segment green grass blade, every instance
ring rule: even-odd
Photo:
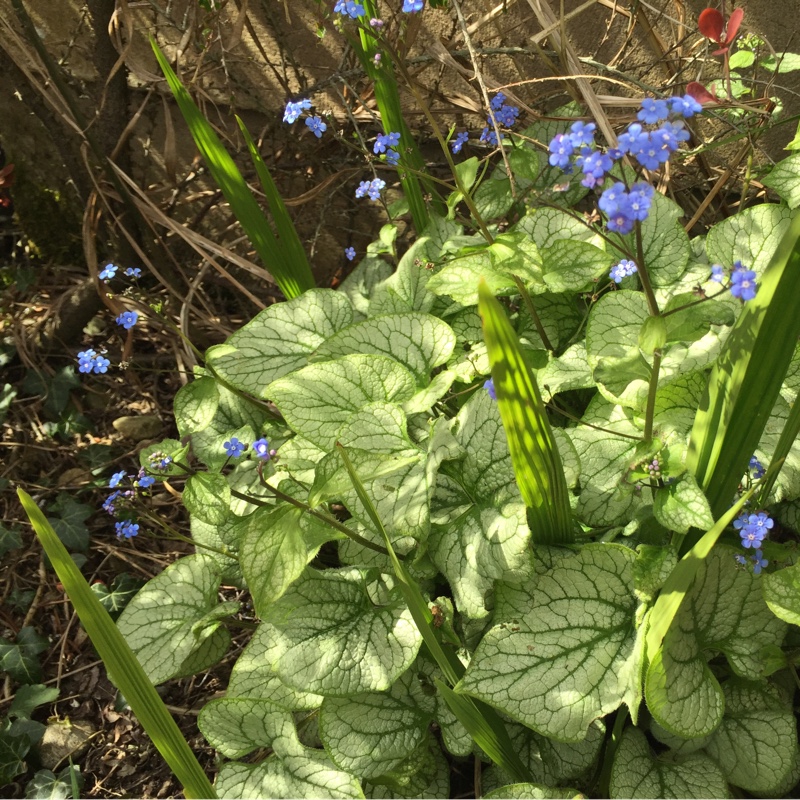
[[[20,489],[18,494],[23,507],[86,631],[118,688],[123,694],[148,735],[182,785],[186,798],[216,798],[216,793],[156,690],[150,682],[131,649],[75,564],[44,515],[29,495]]]
[[[465,672],[465,668],[452,648],[444,648],[440,640],[439,634],[432,624],[432,615],[418,585],[397,557],[387,533],[374,506],[352,464],[344,447],[337,443],[337,448],[356,492],[376,529],[383,537],[402,594],[425,643],[446,679],[452,686],[456,685]],[[516,753],[504,724],[497,713],[487,705],[464,695],[458,695],[441,682],[437,681],[443,696],[451,710],[476,742],[495,762],[518,780],[525,782],[533,780]]]
[[[307,260],[287,259],[259,205],[231,157],[214,131],[194,102],[156,43],[151,37],[152,48],[196,144],[207,165],[212,176],[222,191],[232,210],[263,262],[274,278],[276,283],[287,299],[291,299],[314,287],[314,280]]]
[[[756,297],[746,303],[712,370],[690,437],[687,466],[707,495],[715,519],[725,512],[763,432],[789,366],[800,331],[800,289],[797,276],[800,272],[800,214],[796,214],[791,225],[764,273]],[[694,541],[687,537],[686,546],[692,546]]]
[[[762,508],[767,502],[775,482],[792,446],[800,435],[800,397],[793,404],[788,418],[784,426],[773,454],[770,469],[764,479],[757,498],[757,505]]]
[[[535,377],[526,361],[517,337],[500,304],[492,294],[485,281],[481,280],[479,288],[479,306],[501,418],[506,432],[513,467],[523,500],[528,507],[532,534],[537,542],[548,544],[566,544],[574,541],[574,531],[569,503],[569,494],[560,457]]]
[[[311,270],[307,257],[291,217],[272,177],[243,121],[236,115],[237,122],[245,140],[268,203],[270,213],[275,223],[278,235],[277,244],[281,249],[285,262],[291,265],[292,270],[296,275]]]

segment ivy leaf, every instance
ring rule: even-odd
[[[610,780],[610,798],[701,798],[729,796],[728,787],[717,765],[709,758],[699,753],[680,758],[670,758],[669,754],[659,757],[654,756],[643,732],[630,726],[624,733],[614,759]]]
[[[421,643],[421,636],[409,611],[396,600],[388,605],[374,605],[366,590],[364,573],[357,569],[339,569],[320,572],[307,568],[302,577],[292,585],[285,595],[270,607],[266,620],[274,625],[278,632],[278,644],[283,650],[276,665],[277,673],[283,682],[296,689],[334,696],[340,696],[362,692],[386,690],[413,662]]]
[[[725,714],[721,724],[706,746],[706,750],[717,762],[728,781],[746,791],[759,795],[769,795],[778,788],[795,766],[798,744],[796,721],[791,707],[782,703],[776,689],[765,682],[755,683],[732,678],[724,684]]]
[[[669,530],[686,534],[691,527],[706,531],[713,526],[714,521],[708,501],[692,475],[685,472],[678,480],[657,490],[653,507],[654,515],[657,521]]]
[[[17,549],[22,546],[22,538],[20,532],[15,528],[9,528],[0,523],[0,558],[13,549]]]
[[[542,251],[544,281],[548,289],[553,292],[578,292],[587,290],[610,269],[615,259],[603,250],[587,242],[560,239]]]
[[[348,355],[335,361],[312,364],[269,385],[267,393],[278,407],[292,429],[327,452],[332,449],[342,427],[367,404],[377,401],[402,403],[413,396],[416,383],[411,373],[392,358],[375,355]]]
[[[261,622],[234,665],[228,685],[227,696],[255,699],[267,699],[273,703],[290,710],[312,710],[319,707],[323,700],[321,696],[308,692],[294,690],[280,680],[275,665],[285,652],[288,645],[274,626],[265,622]]]
[[[18,682],[28,684],[38,684],[41,679],[41,668],[37,656],[49,647],[48,639],[38,634],[32,626],[27,626],[20,629],[14,644],[0,636],[0,671],[5,672]]]
[[[314,360],[329,360],[356,353],[383,355],[391,357],[403,364],[416,378],[419,386],[425,386],[429,383],[431,371],[447,361],[455,347],[455,335],[449,325],[438,318],[427,314],[415,313],[378,315],[343,329],[331,337],[317,349]]]
[[[101,582],[92,583],[91,590],[97,595],[100,602],[112,617],[116,618],[144,584],[143,580],[137,579],[127,573],[122,573],[114,577],[110,587]]]
[[[0,782],[7,786],[11,784],[15,777],[26,771],[27,767],[24,759],[31,747],[30,739],[24,735],[18,736],[12,735],[7,731],[1,731],[0,736]]]
[[[222,525],[230,513],[231,492],[229,484],[225,476],[219,473],[197,472],[189,477],[184,488],[182,499],[187,510],[202,521],[214,525]]]
[[[800,625],[800,564],[794,564],[774,572],[763,575],[762,583],[763,595],[770,610],[779,618],[788,623],[795,625]]]
[[[74,500],[68,493],[62,491],[50,510],[57,512],[58,517],[47,517],[62,542],[68,549],[78,552],[86,552],[89,541],[89,532],[84,522],[93,512],[91,506]]]
[[[762,181],[767,186],[774,189],[786,203],[790,209],[796,209],[800,204],[800,154],[794,154],[784,159],[774,166],[770,172]]]
[[[390,772],[411,756],[426,738],[429,717],[406,698],[400,698],[384,693],[364,693],[342,698],[327,696],[320,711],[319,733],[326,750],[336,765],[364,780],[371,780]]]
[[[310,289],[295,299],[269,306],[236,332],[223,344],[214,346],[207,351],[206,358],[209,368],[234,387],[258,397],[268,397],[264,390],[273,381],[305,365],[313,351],[332,335],[353,322],[353,310],[346,296],[329,289]]]
[[[302,573],[308,561],[315,555],[319,545],[309,551],[301,529],[308,526],[308,517],[303,510],[283,503],[276,508],[261,507],[248,517],[248,524],[241,543],[240,562],[258,617],[264,618],[271,603],[280,598],[288,588]]]
[[[219,797],[240,798],[263,797],[310,798],[364,798],[359,780],[348,773],[336,769],[325,754],[321,751],[304,748],[302,755],[290,755],[282,758],[274,754],[258,764],[248,764],[236,761],[226,762],[220,769],[215,784],[215,789]]]
[[[48,687],[42,684],[22,685],[17,688],[14,699],[8,710],[8,716],[12,718],[30,720],[31,715],[37,707],[53,701],[59,696],[60,690],[55,687]]]
[[[718,263],[730,269],[738,259],[747,268],[755,271],[759,278],[774,254],[782,238],[789,228],[793,213],[788,207],[774,204],[764,204],[744,209],[710,228],[706,241],[706,248],[710,264]]]
[[[153,684],[157,685],[171,678],[191,674],[216,662],[227,650],[230,643],[230,637],[225,627],[220,627],[222,618],[237,612],[238,603],[218,605],[217,594],[220,583],[220,576],[214,560],[204,555],[191,555],[180,559],[147,583],[122,612],[117,624]]]
[[[216,382],[212,377],[204,376],[182,387],[176,394],[174,402],[174,411],[176,424],[181,437],[204,430],[210,425],[216,414],[219,403],[219,393]]]
[[[634,552],[617,545],[587,544],[576,554],[566,555],[538,579],[530,592],[530,611],[520,618],[517,625],[503,623],[491,629],[481,641],[459,686],[461,691],[480,698],[543,735],[565,741],[583,740],[592,721],[616,709],[623,701],[633,706],[640,691],[637,676],[641,668],[641,648],[635,648],[634,616],[636,601],[632,594]]]
[[[225,757],[233,759],[240,758],[261,747],[266,748],[272,746],[276,738],[295,735],[294,720],[290,711],[266,699],[258,698],[225,697],[212,700],[202,708],[198,717],[198,727],[208,742]]]
[[[683,601],[665,638],[663,647],[656,653],[648,668],[645,685],[645,697],[650,713],[666,730],[685,738],[696,738],[713,732],[720,724],[724,709],[724,697],[718,681],[708,666],[706,651],[722,651],[735,674],[752,679],[759,678],[766,670],[765,647],[782,644],[786,626],[770,612],[762,597],[759,576],[737,568],[732,548],[718,543],[699,567],[693,584]]]

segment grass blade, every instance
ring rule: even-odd
[[[337,443],[337,448],[357,494],[375,527],[383,537],[400,589],[424,641],[446,679],[452,686],[456,685],[466,671],[453,648],[444,648],[432,623],[432,615],[418,585],[398,559],[387,533],[374,506],[354,468],[344,447]],[[519,758],[502,721],[494,709],[465,695],[458,695],[440,681],[436,681],[444,700],[475,741],[493,761],[520,781],[529,783],[532,777]]]
[[[86,631],[104,663],[109,674],[128,702],[150,738],[182,785],[186,798],[216,798],[216,793],[156,690],[149,680],[131,649],[77,567],[45,516],[28,494],[19,488],[18,495],[23,507]]]
[[[800,292],[797,285],[797,276],[800,272],[800,214],[796,214],[765,272],[755,298],[747,302],[711,372],[705,393],[695,419],[690,438],[687,465],[708,497],[714,518],[720,517],[727,509],[767,423],[792,357],[800,331]],[[687,539],[684,546],[692,547],[699,534]]]
[[[534,374],[526,362],[517,337],[500,304],[494,297],[485,281],[481,280],[479,288],[479,310],[492,369],[492,374],[500,413],[507,436],[512,463],[522,498],[528,508],[532,534],[537,542],[548,544],[566,544],[572,542],[574,537],[568,490],[561,460]]]
[[[263,262],[274,278],[276,283],[287,299],[291,299],[314,287],[314,280],[306,258],[302,263],[296,258],[289,258],[273,233],[270,224],[232,158],[179,79],[155,41],[151,36],[151,46],[199,150],[232,210]]]

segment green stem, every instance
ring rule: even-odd
[[[615,755],[620,743],[625,723],[628,717],[628,711],[620,708],[617,713],[614,725],[607,743],[602,761],[603,767],[598,782],[598,797],[610,797],[610,779]]]
[[[647,270],[644,257],[641,230],[641,224],[638,220],[635,225],[635,235],[637,255],[637,268],[647,302],[649,312],[651,316],[659,316],[660,313],[658,305]]]
[[[662,357],[662,351],[660,348],[653,351],[653,363],[648,390],[648,395],[645,416],[644,439],[647,443],[652,440],[655,405],[659,375]]]
[[[529,293],[520,278],[516,275],[511,275],[527,308],[542,341],[548,351],[553,352],[554,349],[544,328],[540,318],[534,306]]]

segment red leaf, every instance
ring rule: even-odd
[[[743,18],[744,12],[742,8],[736,8],[731,14],[728,21],[724,41],[726,44],[730,44],[737,34]]]
[[[693,81],[688,84],[686,88],[686,93],[702,104],[711,102],[715,103],[719,101],[699,82]]]
[[[702,35],[722,45],[723,41],[722,37],[724,26],[724,19],[721,13],[717,9],[707,8],[698,16],[698,27]]]

